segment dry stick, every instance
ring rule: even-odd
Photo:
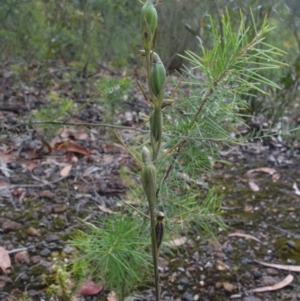
[[[19,188],[42,188],[46,186],[51,186],[56,183],[62,181],[60,180],[66,179],[69,175],[65,176],[64,176],[50,182],[45,183],[41,184],[16,184],[10,185],[7,187],[8,189]]]

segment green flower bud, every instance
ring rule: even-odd
[[[162,137],[162,126],[163,120],[162,113],[160,108],[156,108],[151,114],[150,119],[150,137],[151,145],[153,149],[153,158],[154,162],[157,159],[161,145]]]
[[[147,0],[144,4],[141,11],[141,24],[142,42],[145,50],[149,51],[150,50],[151,50],[153,38],[157,27],[157,21],[158,19],[157,12],[151,0]]]
[[[144,164],[148,164],[152,163],[152,157],[150,152],[148,148],[144,146],[142,152],[142,159]]]
[[[155,148],[155,147],[158,143],[160,144],[162,137],[162,121],[163,123],[162,113],[160,109],[156,109],[151,113],[150,120],[150,124],[151,142],[153,145],[151,146]]]
[[[155,52],[153,55],[153,64],[150,73],[150,83],[152,92],[154,95],[159,101],[161,106],[162,104],[164,92],[164,85],[166,77],[166,71],[164,66],[158,55]]]
[[[143,147],[142,157],[144,162],[142,169],[142,184],[150,207],[154,207],[156,200],[156,169],[154,165],[151,160],[151,154],[149,150],[145,147]]]
[[[152,36],[153,36],[157,27],[157,24],[158,18],[156,9],[153,4],[151,0],[147,0],[144,4],[141,10],[141,26],[142,24],[144,19],[146,19],[146,23],[147,22],[151,32]]]

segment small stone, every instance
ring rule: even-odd
[[[41,191],[39,194],[40,197],[43,198],[50,199],[50,200],[54,199],[56,195],[52,192],[49,190],[43,190],[45,191]]]
[[[177,284],[180,285],[184,286],[189,284],[189,282],[188,278],[184,277],[183,277],[179,279],[178,278]]]
[[[22,226],[21,224],[10,220],[5,220],[2,224],[2,228],[3,232],[7,233],[8,232],[12,231],[13,230],[17,230],[21,228]]]
[[[181,272],[185,272],[185,269],[182,267],[178,267],[177,270]]]
[[[198,261],[199,261],[200,257],[199,253],[197,250],[192,256],[193,260]]]
[[[22,263],[24,263],[29,264],[30,262],[30,261],[27,251],[23,251],[16,253],[14,256],[15,263],[18,265]]]
[[[207,269],[212,267],[213,266],[211,262],[209,261],[204,265],[204,269],[205,267]]]
[[[267,274],[274,276],[278,275],[279,272],[277,272],[279,271],[273,268],[267,268],[266,270]]]
[[[216,255],[218,258],[224,258],[226,256],[225,253],[221,252],[217,252]]]
[[[32,256],[31,259],[32,263],[35,264],[39,263],[41,260],[41,256],[37,255],[38,256]]]
[[[43,215],[48,215],[52,213],[52,206],[48,205],[46,205],[41,208],[41,212],[45,214]],[[43,217],[42,220],[47,218],[45,217]]]
[[[193,299],[194,301],[198,301],[199,299],[199,295],[197,294],[195,295],[194,295]]]
[[[38,236],[39,235],[39,231],[33,227],[29,227],[27,233],[29,234],[27,235],[34,236]]]
[[[51,252],[49,249],[46,248],[44,249],[40,252],[40,255],[44,257],[48,256]]]
[[[254,280],[257,280],[262,277],[262,273],[260,271],[256,270],[256,272],[255,270],[253,274]]]
[[[49,244],[49,248],[50,250],[54,250],[58,248],[56,243],[52,242]]]
[[[27,246],[28,251],[31,253],[35,253],[36,251],[36,247],[34,245],[31,245]]]
[[[182,301],[194,301],[194,296],[191,294],[187,292],[185,292],[182,296]]]
[[[66,254],[70,254],[75,250],[70,246],[65,246],[63,250]]]
[[[263,276],[261,280],[264,287],[265,286],[271,286],[277,283],[278,282],[274,277],[268,276]]]
[[[226,249],[224,251],[228,253],[232,253],[234,249],[232,245],[233,244],[228,243],[226,246]]]
[[[46,241],[51,242],[60,240],[59,239],[59,237],[55,234],[50,234],[46,236]]]
[[[60,213],[65,212],[68,208],[68,206],[64,204],[56,204],[52,206],[52,211],[55,213]]]

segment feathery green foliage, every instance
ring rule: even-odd
[[[149,243],[147,239],[139,235],[139,229],[135,219],[118,214],[107,217],[105,221],[101,220],[96,221],[94,224],[84,223],[87,228],[87,231],[81,231],[72,241],[72,245],[76,246],[84,255],[79,258],[74,264],[74,273],[82,277],[82,267],[88,267],[91,277],[96,280],[101,279],[107,288],[115,291],[122,301],[133,287],[140,283],[144,283],[149,277],[148,273],[149,269],[149,257],[143,251]]]
[[[242,21],[237,32],[232,29],[228,13],[223,18],[223,34],[222,39],[212,23],[214,43],[211,49],[200,47],[199,54],[188,50],[184,58],[190,65],[185,69],[178,96],[175,102],[173,94],[166,101],[174,105],[163,107],[166,102],[164,93],[166,81],[164,72],[154,69],[158,54],[154,52],[155,32],[153,35],[145,18],[141,21],[142,36],[145,40],[143,53],[150,97],[138,84],[152,109],[149,115],[149,134],[132,137],[133,144],[124,145],[142,167],[141,182],[144,192],[147,203],[142,201],[140,205],[130,206],[121,209],[117,218],[106,219],[105,224],[97,226],[87,223],[89,230],[74,240],[74,245],[83,251],[84,255],[79,259],[95,271],[102,271],[102,277],[110,288],[117,288],[118,294],[123,297],[133,288],[134,282],[139,283],[139,277],[135,277],[140,264],[146,266],[148,258],[145,240],[151,232],[152,257],[156,294],[156,301],[160,300],[158,261],[160,246],[156,243],[161,241],[164,233],[165,240],[171,240],[192,228],[200,231],[201,235],[215,235],[216,227],[224,227],[220,212],[221,201],[214,187],[210,187],[202,178],[203,172],[213,170],[212,162],[216,159],[221,146],[242,142],[249,137],[236,137],[236,127],[243,123],[243,114],[240,112],[248,106],[244,98],[251,90],[261,91],[261,85],[278,86],[257,72],[262,69],[267,70],[280,67],[280,63],[274,57],[283,53],[264,42],[264,37],[271,29],[266,20],[260,28],[255,28],[256,35],[251,39],[248,35],[249,30]],[[124,226],[125,215],[134,216],[131,220],[129,229]],[[167,220],[163,223],[158,214],[162,210]],[[134,256],[130,258],[128,246],[135,251]],[[128,240],[121,239],[123,231],[125,236],[129,230]],[[135,145],[140,140],[143,145]],[[162,255],[164,250],[164,243],[162,242]],[[149,212],[149,216],[143,212]]]

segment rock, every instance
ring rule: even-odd
[[[279,272],[277,272],[279,271],[273,268],[267,268],[266,271],[268,275],[270,275],[274,276],[278,275]]]
[[[192,260],[199,261],[200,257],[199,253],[197,250],[193,255],[192,257],[194,259]]]
[[[50,250],[54,250],[58,249],[58,247],[56,243],[52,242],[49,244],[49,248]]]
[[[213,266],[211,262],[209,260],[204,266],[205,269],[208,269],[212,267]]]
[[[39,235],[39,231],[33,227],[29,227],[27,233],[29,234],[27,235],[34,236],[38,236]]]
[[[66,254],[70,254],[75,250],[70,246],[66,246],[63,248],[63,252],[65,252]]]
[[[59,237],[55,234],[50,234],[46,236],[46,241],[51,242],[58,241],[59,239]]]
[[[183,267],[179,267],[176,269],[180,272],[185,272],[185,268]]]
[[[11,231],[20,229],[23,226],[19,223],[15,222],[11,220],[5,220],[2,224],[2,229],[4,233],[10,232]]]
[[[30,262],[30,261],[27,251],[23,251],[16,253],[14,256],[15,263],[18,265],[21,263],[24,263],[29,264]]]
[[[189,282],[188,278],[184,277],[183,277],[179,279],[178,278],[177,284],[183,286],[185,286],[189,284]]]
[[[182,301],[194,301],[194,296],[191,294],[187,292],[185,292],[182,296]]]
[[[50,200],[54,199],[56,195],[52,192],[49,190],[43,190],[45,191],[41,191],[39,194],[39,195],[41,198],[45,198]]]
[[[261,280],[261,281],[264,287],[265,286],[271,286],[277,283],[279,281],[273,277],[269,276],[263,276]]]
[[[46,248],[44,249],[40,252],[40,255],[44,257],[48,256],[51,252],[49,249]]]
[[[256,280],[262,277],[262,273],[260,271],[256,270],[255,270],[253,274],[254,280]]]
[[[56,204],[52,206],[52,211],[55,213],[60,213],[65,212],[68,208],[68,206],[64,204]]]

